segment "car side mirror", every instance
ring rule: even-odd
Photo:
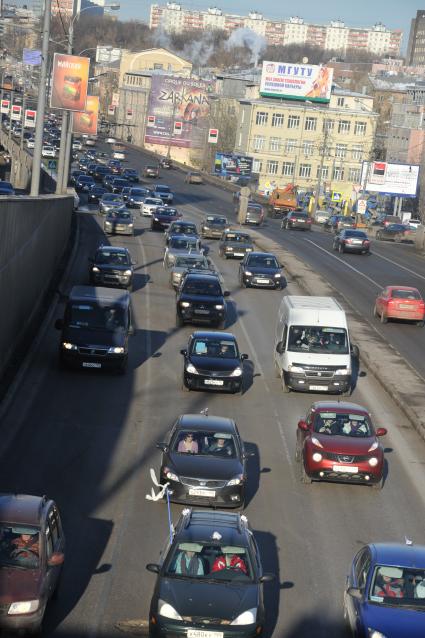
[[[57,319],[55,322],[54,327],[55,325],[55,329],[60,330],[64,329],[63,328],[63,319]]]
[[[135,332],[134,327],[135,326],[131,325],[129,327],[128,334],[131,336],[133,336]]]
[[[363,596],[363,595],[362,591],[358,588],[354,587],[349,587],[347,590],[347,594],[352,597],[358,600],[362,600]]]
[[[245,360],[249,359],[248,354],[241,354],[241,357],[240,357],[242,361]]]
[[[298,423],[298,427],[300,430],[307,431],[309,430],[308,424],[304,420],[300,420]]]
[[[281,341],[277,343],[276,348],[276,352],[282,355],[285,350],[285,345],[283,341]]]
[[[275,580],[275,574],[271,573],[266,573],[262,575],[259,580],[263,583],[266,582],[271,582]]]
[[[376,432],[376,436],[381,437],[381,436],[385,436],[387,433],[387,429],[385,428],[377,428]]]
[[[167,444],[162,442],[163,443],[158,443],[156,444],[156,448],[157,448],[163,451],[163,452],[167,452],[168,450],[168,446]]]
[[[151,572],[154,573],[159,573],[160,569],[160,566],[157,564],[150,563],[146,565],[146,569]]]
[[[181,355],[186,356],[187,356],[187,350],[185,349],[181,349],[180,352]]]
[[[49,567],[52,567],[61,565],[64,563],[65,557],[64,553],[60,552],[54,552],[48,560],[47,563]]]
[[[230,291],[224,291],[223,296],[225,297],[229,297],[230,295]]]

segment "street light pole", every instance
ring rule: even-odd
[[[48,62],[48,55],[50,28],[51,6],[51,0],[45,0],[44,9],[43,31],[42,42],[42,61],[40,75],[40,88],[37,103],[37,114],[35,132],[32,168],[30,196],[39,196],[39,190],[41,167],[41,160],[44,124],[44,118],[46,95],[46,89]]]

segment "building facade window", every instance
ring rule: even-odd
[[[316,175],[317,178],[326,179],[328,179],[329,171],[329,167],[327,166],[321,166],[323,167],[318,166],[317,168]]]
[[[303,151],[304,155],[308,156],[312,156],[314,153],[314,142],[310,141],[306,141],[304,142],[303,143]]]
[[[280,152],[282,147],[282,139],[278,137],[270,137],[269,144],[269,150],[273,152]]]
[[[338,133],[341,134],[349,134],[350,130],[350,121],[346,120],[340,120],[338,124]]]
[[[297,140],[293,139],[287,139],[286,141],[285,150],[287,154],[293,154],[296,152],[297,144]]]
[[[307,178],[311,177],[311,164],[300,164],[299,171],[299,177]]]
[[[360,183],[361,177],[361,169],[359,168],[349,168],[348,175],[348,181],[355,183]]]
[[[338,181],[343,181],[344,177],[344,168],[340,167],[334,167],[333,171],[333,175],[332,179]]]
[[[352,150],[352,159],[355,160],[361,160],[363,156],[363,146],[359,145],[353,145]]]
[[[254,173],[256,173],[260,174],[262,171],[262,161],[257,159],[254,159],[253,162],[252,169]]]
[[[267,168],[266,170],[267,174],[273,175],[277,175],[278,171],[278,161],[276,160],[268,160],[267,163]]]
[[[367,135],[366,134],[367,123],[365,122],[356,122],[355,124],[354,131],[354,135],[363,136]]]
[[[255,151],[260,151],[264,150],[266,138],[263,136],[259,135],[255,135],[253,139],[253,147]]]
[[[282,127],[284,123],[284,114],[282,113],[273,113],[272,116],[272,124],[271,122],[272,127]]]
[[[341,107],[345,105],[344,104],[345,101],[343,97],[338,97],[337,100],[337,106]]]
[[[323,123],[322,128],[323,132],[328,131],[332,131],[334,128],[334,124],[336,123],[332,120],[326,118],[326,119],[323,120]]]
[[[335,151],[335,157],[341,159],[345,159],[347,152],[347,145],[345,144],[336,144]]]
[[[256,116],[256,124],[259,125],[266,125],[268,121],[268,114],[267,112],[257,111]]]
[[[288,118],[288,128],[290,129],[294,129],[299,128],[300,124],[300,116],[294,115],[290,115]]]
[[[317,118],[311,117],[306,117],[305,124],[305,130],[308,131],[316,131],[317,125]]]
[[[282,175],[285,176],[293,176],[294,174],[294,163],[292,162],[283,162],[282,167]]]

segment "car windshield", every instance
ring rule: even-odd
[[[205,542],[183,542],[177,543],[170,553],[165,565],[165,575],[169,577],[177,577],[191,579],[202,579],[226,582],[250,583],[253,579],[251,562],[248,549],[244,547],[231,545],[225,545],[218,542],[207,541]]]
[[[415,300],[419,300],[422,298],[417,290],[407,290],[399,289],[397,290],[392,290],[392,296],[393,298],[402,299]]]
[[[123,220],[127,221],[131,221],[132,219],[131,213],[129,213],[124,210],[123,211],[119,210],[114,210],[116,211],[110,211],[109,215],[107,216],[110,218]]]
[[[175,216],[178,214],[176,209],[172,208],[158,208],[156,211],[156,215],[162,216]]]
[[[175,267],[182,268],[208,269],[209,265],[205,257],[195,257],[181,256],[176,258]]]
[[[294,325],[289,328],[288,343],[288,350],[296,352],[328,353],[341,354],[348,354],[348,336],[345,328],[324,327],[312,326],[300,326]]]
[[[251,255],[248,259],[246,263],[247,266],[252,267],[271,268],[276,269],[280,268],[275,257],[263,255]]]
[[[425,569],[418,569],[407,567],[379,565],[375,567],[369,591],[369,600],[374,603],[391,606],[414,608],[425,610]]]
[[[243,234],[229,233],[224,236],[224,241],[228,242],[247,243],[251,243],[251,238],[247,235]]]
[[[130,260],[128,254],[123,252],[110,251],[103,250],[96,253],[95,264],[105,264],[126,265],[130,265]]]
[[[118,305],[104,306],[85,302],[83,303],[72,303],[68,305],[66,313],[66,323],[68,327],[95,330],[104,330],[114,332],[118,330],[124,330],[126,327],[126,313],[123,307]]]
[[[173,225],[171,229],[173,234],[184,234],[197,235],[197,230],[195,225],[177,224],[179,225]]]
[[[405,226],[401,224],[389,224],[387,227],[387,231],[401,231],[405,230]]]
[[[348,437],[368,437],[373,436],[373,429],[369,417],[365,414],[343,412],[321,411],[314,416],[313,427],[314,432],[329,435],[336,435]]]
[[[150,205],[154,205],[159,206],[157,205],[162,204],[162,201],[158,199],[152,198],[146,198],[145,200],[145,204]]]
[[[80,175],[78,179],[82,182],[90,182],[92,183],[94,181],[92,177],[91,176],[81,175]]]
[[[103,202],[104,201],[113,202],[121,201],[121,199],[119,195],[115,194],[104,194],[102,197]]]
[[[218,456],[222,458],[236,458],[236,447],[234,438],[230,433],[194,430],[178,430],[170,444],[170,449],[175,452],[182,454],[193,453],[205,456]]]
[[[307,214],[301,213],[294,213],[290,215],[291,218],[298,219],[305,219],[309,216]]]
[[[23,569],[35,569],[39,568],[40,562],[39,558],[40,548],[40,530],[36,527],[19,525],[15,524],[0,523],[0,567]]]
[[[192,278],[186,280],[182,290],[184,294],[194,295],[198,295],[213,296],[218,297],[222,295],[222,292],[218,281],[211,277],[211,281],[205,281],[202,279],[196,279]]]
[[[113,184],[115,186],[122,186],[124,187],[128,185],[126,180],[122,179],[114,179]]]
[[[125,169],[124,173],[130,175],[136,175],[137,173],[138,172],[134,169]]]
[[[224,226],[227,222],[226,218],[221,217],[217,217],[209,216],[206,219],[206,223],[208,224]]]
[[[144,197],[150,192],[146,189],[142,189],[136,188],[138,189],[132,188],[130,191],[130,195],[133,196],[137,196]]]
[[[172,237],[170,241],[170,248],[174,250],[189,250],[191,249],[196,250],[197,246],[197,241],[185,238]]]
[[[192,344],[191,351],[191,355],[210,357],[217,357],[229,359],[238,358],[239,355],[236,343],[227,339],[221,339],[195,338]]]
[[[170,191],[169,187],[165,186],[157,186],[156,189],[157,192],[168,193],[170,193]]]

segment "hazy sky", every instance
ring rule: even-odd
[[[250,10],[260,10],[265,17],[283,19],[295,15],[302,17],[306,20],[320,24],[325,24],[332,19],[343,19],[348,26],[370,26],[377,22],[381,22],[389,28],[404,30],[404,49],[407,45],[408,34],[410,27],[410,21],[416,14],[416,10],[424,7],[418,2],[411,0],[358,0],[354,2],[350,0],[322,0],[321,2],[308,0],[298,0],[294,3],[285,3],[280,0],[248,0],[204,0],[186,1],[180,0],[183,7],[194,9],[205,9],[212,6],[217,6],[227,13],[235,13],[246,16]],[[144,0],[120,0],[121,4],[120,18],[125,19],[135,18],[147,20],[151,3]],[[158,0],[157,4],[165,4],[167,0]]]

